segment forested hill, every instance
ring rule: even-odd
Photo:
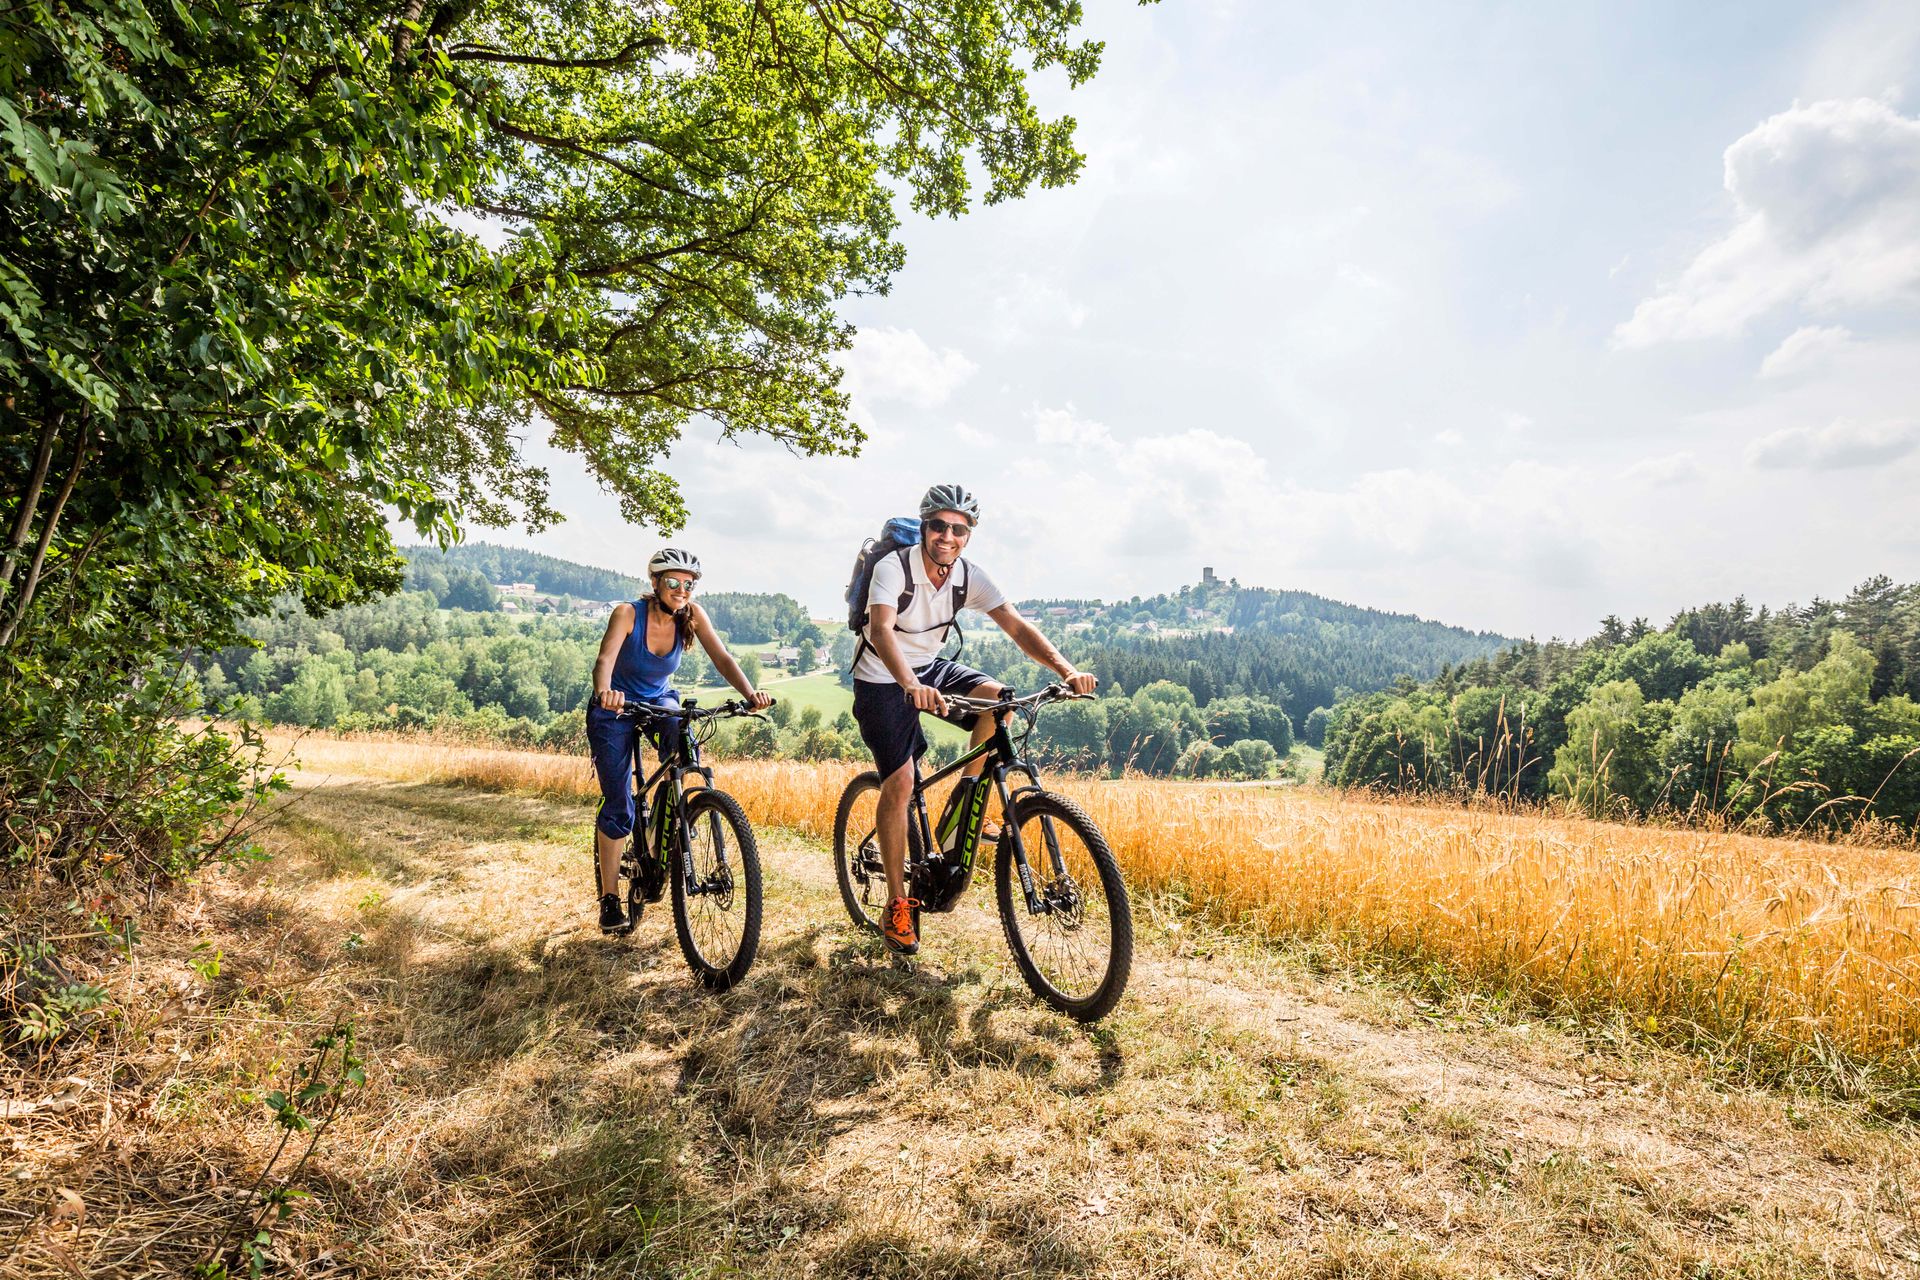
[[[1330,708],[1341,694],[1385,688],[1404,675],[1424,680],[1451,666],[1486,657],[1515,642],[1511,638],[1348,604],[1309,593],[1240,586],[1237,582],[1215,580],[1184,586],[1177,592],[1107,604],[1085,600],[1032,600],[1019,607],[1064,641],[1071,655],[1108,681],[1131,691],[1156,680],[1168,680],[1191,689],[1203,706],[1213,695],[1250,694],[1278,702],[1312,742],[1318,740],[1317,727],[1306,724],[1315,708]]]
[[[508,548],[486,543],[458,544],[443,551],[430,545],[400,548],[411,564],[416,583],[422,574],[434,569],[475,571],[491,584],[530,583],[540,592],[596,600],[631,600],[646,590],[644,578],[564,560],[529,550]]]
[[[1129,693],[1162,679],[1187,688],[1202,708],[1215,697],[1248,696],[1277,704],[1316,746],[1320,721],[1308,723],[1315,709],[1330,708],[1344,695],[1387,688],[1403,677],[1422,681],[1515,644],[1507,637],[1345,603],[1307,592],[1258,588],[1210,578],[1172,592],[1114,602],[1086,599],[1034,599],[1019,604],[1080,664]],[[634,598],[645,590],[644,579],[533,552],[480,543],[442,550],[408,547],[411,587],[432,593],[443,607],[480,611],[498,607],[494,586],[521,581],[548,595],[595,601]],[[813,629],[802,605],[784,594],[714,593],[700,597],[719,628],[738,642],[794,641]],[[991,628],[974,618],[968,651],[982,668],[1018,681],[1039,676],[1022,668],[1026,660]],[[844,669],[852,643],[835,628],[815,641],[841,640],[831,661]]]
[[[1327,778],[1339,784],[1564,798],[1595,813],[1693,812],[1789,825],[1877,818],[1911,828],[1920,824],[1920,584],[1900,585],[1881,575],[1860,585],[1844,601],[1755,610],[1743,598],[1682,611],[1664,629],[1608,618],[1597,635],[1579,644],[1519,644],[1490,658],[1447,670],[1428,683],[1349,699],[1336,708],[1327,733]]]

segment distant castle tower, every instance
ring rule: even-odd
[[[1214,570],[1211,566],[1203,567],[1203,573],[1202,584],[1206,586],[1214,586],[1219,584],[1219,580],[1216,575]]]

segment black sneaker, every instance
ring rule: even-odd
[[[601,896],[599,921],[602,932],[611,935],[625,931],[628,927],[628,921],[619,898],[615,893]]]

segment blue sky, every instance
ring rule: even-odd
[[[863,335],[845,363],[859,418],[874,436],[862,459],[798,460],[761,443],[719,444],[696,425],[674,455],[694,519],[674,540],[704,557],[713,589],[785,590],[830,616],[858,541],[935,479],[968,483],[986,504],[973,552],[1015,596],[1152,594],[1198,578],[1203,563],[1228,576],[1515,634],[1586,635],[1605,613],[1653,616],[1739,592],[1772,604],[1840,593],[1874,572],[1920,578],[1920,5],[1282,6],[1225,0],[1172,0],[1150,9],[1094,4],[1087,31],[1109,43],[1102,75],[1078,92],[1043,85],[1046,103],[1076,115],[1088,164],[1081,183],[950,221],[907,220],[908,261],[891,294],[849,309]],[[551,462],[566,523],[539,535],[479,535],[630,570],[662,539],[628,527],[569,459]]]

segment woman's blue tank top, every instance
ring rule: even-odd
[[[634,627],[619,650],[610,680],[611,687],[631,698],[655,703],[667,695],[671,678],[679,666],[684,650],[682,631],[676,624],[673,645],[666,655],[656,655],[648,649],[646,641],[651,600],[644,598],[633,602],[636,615]]]

